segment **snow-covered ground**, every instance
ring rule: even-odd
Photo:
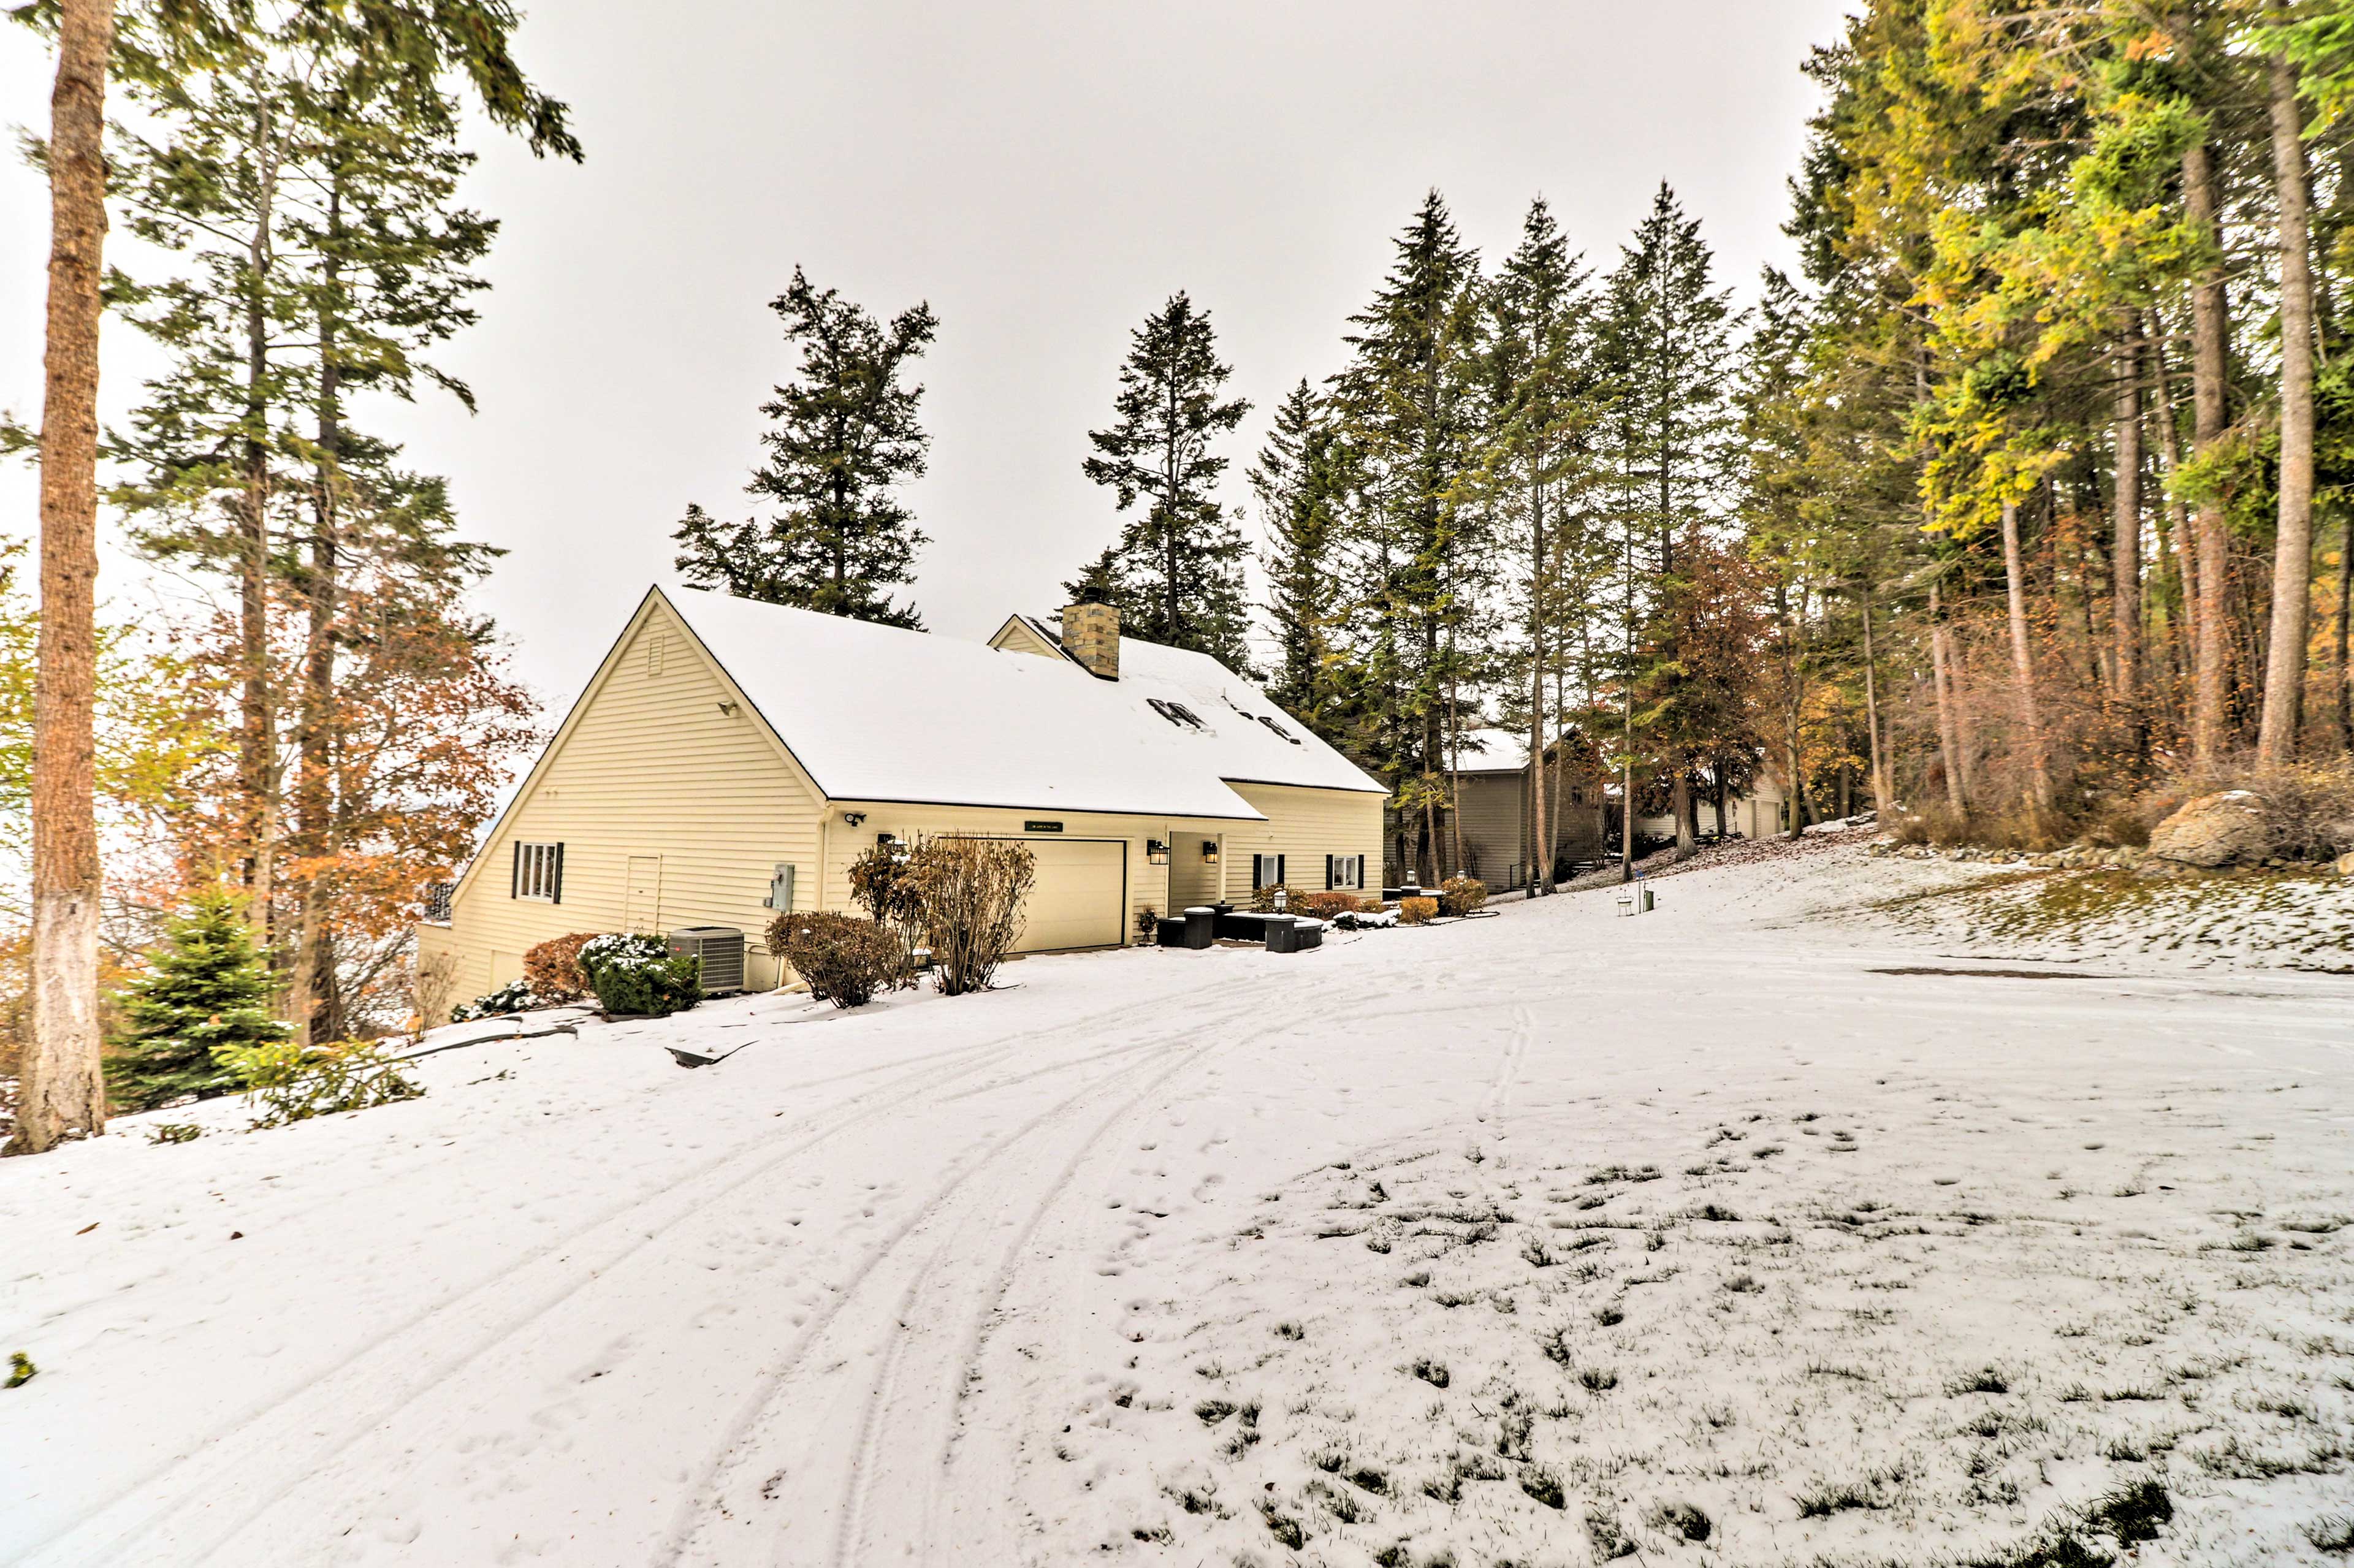
[[[1606,891],[1505,906],[1495,919],[1332,938],[1319,954],[1150,951],[1029,960],[980,998],[907,995],[851,1015],[775,996],[424,1059],[422,1100],[254,1134],[233,1102],[123,1121],[100,1142],[0,1166],[0,1342],[41,1370],[0,1400],[0,1561],[41,1563],[1855,1563],[2016,1562],[2066,1531],[2105,1552],[2170,1510],[2138,1562],[2333,1563],[2354,1480],[2354,980],[2179,962],[2163,952],[2053,964],[2029,936],[1989,948],[1871,906],[1986,873],[1833,848],[1664,880],[1656,915],[1622,920]],[[201,1122],[196,1142],[148,1144],[155,1119]],[[661,1044],[741,1054],[684,1072]]]

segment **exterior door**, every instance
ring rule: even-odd
[[[660,934],[660,907],[663,857],[656,855],[628,857],[624,926],[628,931],[652,934]]]

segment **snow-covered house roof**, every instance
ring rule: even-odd
[[[1459,771],[1523,771],[1527,767],[1529,749],[1527,733],[1490,727],[1464,730],[1457,751],[1450,758]]]
[[[1209,748],[1196,731],[1159,715],[1147,695],[1192,691],[1189,684],[1140,666],[1137,681],[1101,682],[1075,664],[963,641],[684,588],[663,596],[824,794],[836,800],[898,801],[1253,820],[1262,816],[1226,784],[1220,762],[1247,755],[1240,745]],[[1344,789],[1379,789],[1332,752],[1349,776],[1341,779],[1327,766],[1289,766],[1298,780]],[[1225,713],[1220,735],[1246,728],[1237,713]],[[1270,747],[1295,749],[1254,722]],[[1263,712],[1275,712],[1256,692],[1235,681]]]
[[[1118,680],[1090,682],[1119,695],[1140,719],[1177,736],[1193,764],[1229,781],[1386,793],[1385,788],[1278,706],[1263,692],[1208,655],[1121,636]],[[1081,668],[1063,648],[1056,629],[1040,618],[1019,615],[1012,619],[1061,655],[1065,668]]]

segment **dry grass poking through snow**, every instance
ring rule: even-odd
[[[1914,935],[1936,933],[2008,951],[2037,951],[2064,958],[2150,954],[2199,966],[2213,963],[2354,973],[2354,879],[2310,873],[2252,873],[2221,877],[2149,879],[2117,871],[2072,873],[2040,871],[1993,874],[1965,885],[1931,888],[1880,903],[1873,907]]]
[[[1102,1552],[1185,1563],[1564,1564],[1618,1558],[1760,1564],[2097,1564],[2132,1547],[2171,1563],[2344,1563],[2354,1456],[2354,1172],[2296,1168],[2195,1105],[2106,1103],[2089,1086],[2083,1102],[2025,1117],[1944,1097],[1859,1094],[1872,1110],[1762,1102],[1654,1145],[1660,1165],[1530,1159],[1574,1146],[1567,1120],[1320,1171],[1265,1197],[1198,1297],[1140,1307],[1127,1375],[1092,1390],[1056,1452],[1092,1489]],[[2325,1120],[2336,1112],[2306,1089],[2283,1084],[2273,1107]]]

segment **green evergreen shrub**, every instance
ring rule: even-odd
[[[579,948],[578,962],[607,1013],[662,1017],[694,1007],[702,1000],[699,959],[672,953],[661,938],[646,935],[619,934],[595,937]]]
[[[196,894],[186,914],[171,921],[148,972],[131,982],[121,995],[127,1029],[106,1069],[110,1097],[119,1107],[132,1111],[154,1108],[188,1097],[207,1098],[235,1091],[240,1084],[222,1053],[239,1047],[278,1044],[287,1040],[292,1028],[271,1014],[275,980],[253,942],[240,895],[215,887]]]
[[[527,981],[517,979],[470,1002],[462,1003],[451,1010],[451,1022],[463,1022],[523,1012],[544,1005],[543,999],[535,994]]]

